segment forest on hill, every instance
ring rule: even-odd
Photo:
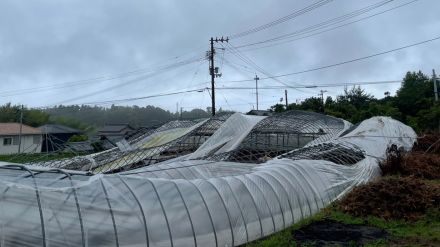
[[[156,126],[171,120],[180,119],[193,119],[209,117],[211,114],[201,109],[194,109],[190,111],[183,111],[182,114],[170,112],[158,107],[148,105],[144,107],[138,106],[117,106],[113,105],[107,108],[106,107],[82,105],[75,105],[65,106],[61,105],[55,107],[44,109],[36,109],[25,107],[23,109],[23,123],[31,126],[36,127],[49,123],[55,123],[60,124],[90,132],[108,123],[128,123],[134,127],[149,126]],[[0,122],[19,122],[20,118],[21,106],[8,103],[0,107]]]

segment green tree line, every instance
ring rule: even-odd
[[[383,99],[377,99],[360,87],[354,87],[350,89],[345,89],[343,94],[336,97],[337,98],[327,97],[322,103],[322,99],[317,97],[311,97],[298,104],[294,103],[288,105],[287,110],[304,110],[324,113],[333,116],[345,119],[353,123],[357,123],[373,116],[388,116],[401,121],[414,128],[417,132],[421,132],[433,130],[438,130],[439,126],[440,112],[440,104],[434,100],[434,88],[433,79],[420,72],[408,72],[403,79],[402,84],[394,97],[387,94]],[[270,108],[270,111],[281,112],[286,110],[285,105],[277,104]]]
[[[44,109],[35,109],[27,107],[23,107],[23,123],[31,126],[36,127],[49,123],[53,123],[65,125],[74,128],[90,132],[108,123],[128,123],[135,127],[146,126],[155,126],[171,120],[180,119],[193,119],[210,117],[210,113],[201,109],[194,109],[190,111],[183,111],[182,114],[178,113],[172,113],[161,108],[148,105],[144,107],[136,106],[117,106],[113,105],[107,108],[98,106],[78,105],[65,106],[61,105],[55,107]],[[0,122],[20,122],[21,105],[14,105],[8,103],[0,107]]]

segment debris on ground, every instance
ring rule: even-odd
[[[388,236],[387,232],[382,229],[363,225],[346,224],[336,221],[328,219],[324,219],[319,221],[316,221],[293,232],[293,237],[296,241],[298,246],[311,246],[309,245],[318,246],[361,246],[369,242],[372,242],[376,240],[387,238]]]
[[[432,183],[413,177],[387,177],[355,188],[340,201],[338,203],[338,208],[344,212],[356,216],[376,216],[385,219],[394,219],[415,220],[419,219],[431,209],[440,207],[440,184]]]
[[[384,176],[389,175],[394,175],[411,176],[424,179],[440,179],[440,155],[435,153],[418,151],[413,151],[409,153],[406,153],[399,149],[395,146],[391,146],[387,151],[387,159],[379,165]]]
[[[417,137],[417,141],[413,147],[412,151],[419,152],[430,153],[439,154],[440,156],[440,133],[427,133],[418,138]]]

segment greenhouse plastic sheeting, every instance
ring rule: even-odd
[[[192,159],[200,158],[209,154],[222,153],[230,151],[236,148],[241,142],[249,133],[255,125],[266,117],[262,116],[243,115],[239,113],[235,113],[225,122],[219,130],[215,132],[213,136],[200,146],[194,153],[190,154],[187,158]]]
[[[235,246],[267,236],[313,214],[347,192],[354,186],[366,182],[380,174],[378,162],[385,158],[387,147],[393,144],[408,150],[416,139],[416,135],[412,129],[395,120],[383,117],[377,117],[365,121],[346,135],[319,145],[323,148],[341,145],[348,154],[359,153],[356,163],[343,165],[324,159],[296,159],[301,152],[311,147],[304,147],[282,157],[259,164],[208,161],[200,160],[171,163],[146,169],[117,174],[87,176],[78,172],[72,173],[60,170],[27,169],[23,166],[4,164],[0,172],[0,244],[4,246]]]

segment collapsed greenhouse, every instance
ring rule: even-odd
[[[208,119],[179,128],[173,137],[160,137],[160,129],[128,143],[127,150],[108,150],[104,156],[113,156],[108,163],[102,162],[96,167],[70,166],[67,159],[59,163],[33,163],[29,165],[1,163],[0,178],[1,202],[0,221],[2,225],[0,240],[3,245],[48,246],[237,246],[269,235],[312,215],[347,193],[355,186],[366,182],[380,175],[378,163],[385,158],[387,147],[394,145],[409,150],[416,139],[416,133],[409,127],[388,117],[374,117],[354,126],[343,120],[314,113],[295,111],[266,118],[236,114],[222,118],[209,133],[204,133],[200,127],[213,119]],[[151,148],[132,148],[155,140],[158,144]],[[164,145],[169,145],[152,155],[141,155]],[[116,165],[106,166],[116,160],[122,160]],[[196,144],[187,149],[182,143]],[[104,170],[95,169],[103,166],[112,168]],[[84,159],[96,162],[94,157]]]

